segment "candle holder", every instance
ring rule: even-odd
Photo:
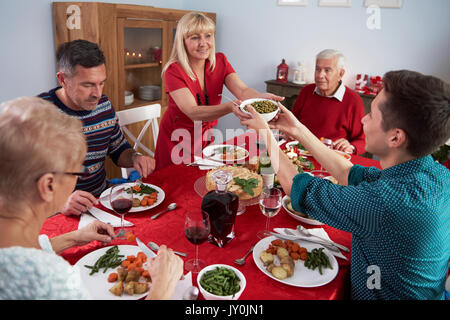
[[[276,81],[279,82],[283,83],[287,83],[288,73],[289,66],[285,63],[285,59],[282,59],[282,63],[277,67]]]

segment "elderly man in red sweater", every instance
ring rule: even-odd
[[[344,57],[339,51],[328,49],[321,52],[316,56],[315,83],[305,86],[301,91],[292,109],[293,114],[317,137],[331,139],[332,143],[334,149],[346,152],[352,154],[361,154],[365,152],[365,138],[361,121],[365,114],[363,102],[360,96],[343,84],[342,79],[345,72],[344,65]]]

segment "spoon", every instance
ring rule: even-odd
[[[190,286],[192,287],[187,288],[183,295],[182,299],[185,300],[197,300],[197,299],[199,292],[198,288],[194,286]]]
[[[149,242],[148,245],[152,250],[157,252],[159,250],[159,246],[155,243],[153,242]],[[175,254],[185,257],[187,257],[187,254],[183,252],[173,251]]]
[[[239,106],[236,102],[235,103],[233,99],[223,94],[219,94],[219,96],[221,96],[232,102],[234,104],[239,107]]]
[[[254,247],[253,245],[246,254],[242,258],[234,260],[235,263],[239,265],[243,265],[245,264],[245,260],[248,255],[253,251]]]
[[[152,220],[157,218],[158,217],[162,214],[168,211],[174,210],[176,208],[177,204],[176,203],[173,203],[169,204],[167,208],[164,210],[152,216],[150,219],[152,219]]]

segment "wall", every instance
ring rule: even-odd
[[[409,69],[437,76],[450,83],[450,21],[447,16],[450,11],[450,0],[403,0],[402,9],[392,9],[382,8],[380,12],[381,30],[369,30],[366,25],[369,15],[363,5],[364,0],[352,0],[352,8],[318,7],[318,0],[308,0],[307,7],[293,6],[277,6],[277,0],[183,0],[184,10],[201,10],[217,12],[217,49],[226,53],[228,58],[243,81],[248,85],[260,91],[265,91],[265,80],[274,79],[277,66],[283,57],[292,68],[298,60],[305,60],[308,72],[306,77],[312,82],[316,53],[326,48],[334,48],[343,52],[348,61],[348,71],[344,81],[353,87],[355,74],[364,73],[375,75],[382,75],[387,71],[397,69]],[[219,120],[219,128],[240,127],[238,120],[231,114]]]
[[[309,0],[307,7],[277,6],[277,0],[120,0],[107,2],[137,4],[179,9],[212,11],[217,13],[217,49],[225,53],[243,81],[248,85],[262,91],[266,90],[264,81],[275,77],[276,67],[284,57],[292,67],[298,60],[306,60],[308,71],[308,79],[312,80],[315,53],[325,48],[337,48],[347,56],[349,69],[345,80],[350,86],[356,73],[382,74],[388,70],[406,68],[437,76],[450,83],[450,21],[447,16],[450,11],[450,0],[404,0],[402,9],[381,9],[381,30],[370,30],[365,26],[368,16],[362,0],[352,0],[352,8],[334,8],[318,7],[317,0]],[[56,85],[51,0],[0,0],[0,17],[2,24],[0,31],[1,48],[0,53],[0,102],[24,95],[35,95]],[[241,127],[234,116],[230,115],[219,120],[219,128]]]
[[[56,76],[54,39],[53,34],[53,25],[51,0],[0,0],[0,20],[2,24],[0,31],[1,48],[0,53],[0,102],[20,96],[33,96],[57,86]],[[102,1],[84,0],[84,2],[103,2],[146,5],[150,6],[181,9],[183,0],[138,0]]]

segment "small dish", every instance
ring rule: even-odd
[[[244,109],[245,106],[251,104],[255,102],[262,101],[269,101],[273,103],[277,108],[275,111],[267,113],[260,113],[260,114],[265,121],[268,122],[272,120],[278,113],[280,110],[279,106],[278,106],[277,102],[267,99],[257,98],[253,98],[255,99],[248,99],[242,102],[240,106],[241,111],[245,113],[250,114],[251,113],[245,110]]]
[[[206,300],[238,300],[244,290],[246,286],[246,279],[242,272],[235,268],[231,266],[223,264],[214,264],[205,267],[198,273],[197,280],[197,284],[199,288],[201,293]],[[215,269],[219,267],[224,267],[233,271],[239,277],[240,281],[240,290],[233,295],[223,296],[213,294],[207,291],[201,286],[200,282],[204,274],[208,271]]]

